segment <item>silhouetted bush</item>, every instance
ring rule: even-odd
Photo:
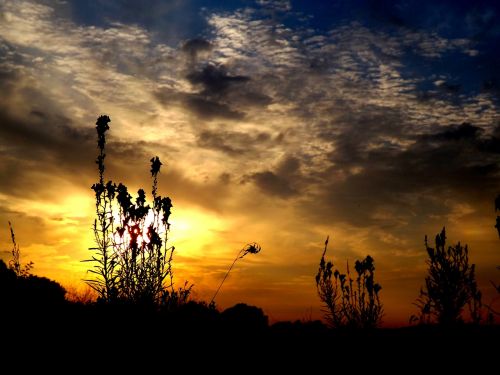
[[[472,322],[478,323],[481,318],[481,293],[478,288],[475,278],[475,264],[469,265],[467,245],[463,246],[459,242],[454,246],[446,246],[446,233],[444,227],[440,234],[435,235],[435,249],[428,246],[427,236],[425,236],[425,245],[429,258],[427,262],[429,266],[428,275],[425,280],[425,286],[421,291],[416,304],[420,310],[420,316],[411,318],[422,323],[430,323],[436,321],[439,325],[449,326],[463,321],[462,314],[465,306],[468,305]]]
[[[60,306],[64,304],[66,291],[60,284],[47,278],[32,275],[26,276],[17,276],[14,270],[8,268],[4,262],[0,260],[0,300],[4,309],[21,310],[19,311],[30,312],[26,309],[33,309],[35,310]]]
[[[239,303],[229,308],[220,313],[226,328],[233,328],[241,330],[256,331],[263,330],[268,327],[268,317],[264,313],[262,309],[255,306],[250,306],[243,303]]]
[[[97,217],[94,223],[94,234],[97,247],[91,248],[96,254],[89,260],[95,264],[90,271],[97,277],[86,281],[99,295],[99,300],[107,302],[128,302],[154,306],[165,304],[177,304],[186,302],[191,290],[190,285],[175,291],[173,284],[172,261],[175,248],[167,245],[170,227],[169,218],[171,214],[172,203],[170,198],[158,196],[157,178],[162,164],[157,156],[151,159],[152,193],[152,207],[146,203],[146,195],[143,189],[139,189],[134,202],[125,185],[104,180],[106,135],[110,120],[108,116],[100,116],[96,122],[98,154],[96,161],[100,180],[92,186],[95,196]]]
[[[328,238],[327,238],[316,278],[317,291],[321,301],[324,303],[324,309],[325,317],[330,326],[336,328],[344,327],[355,328],[372,328],[376,327],[380,324],[383,313],[382,305],[379,298],[379,293],[381,289],[380,285],[374,281],[374,272],[375,270],[373,258],[368,255],[364,260],[355,262],[355,269],[357,276],[355,280],[352,279],[348,265],[346,274],[340,273],[337,269],[333,270],[333,263],[330,261],[326,262],[325,259],[328,243]]]

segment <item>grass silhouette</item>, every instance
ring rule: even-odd
[[[12,242],[13,246],[11,252],[12,258],[9,262],[9,268],[19,277],[27,277],[31,275],[31,270],[35,264],[31,261],[22,266],[20,258],[20,250],[19,246],[16,241],[13,227],[10,221],[8,223]]]

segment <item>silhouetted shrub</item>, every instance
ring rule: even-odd
[[[175,248],[167,245],[170,227],[169,218],[171,214],[172,203],[170,198],[158,196],[157,178],[162,164],[157,156],[151,159],[152,193],[152,207],[146,203],[146,195],[143,189],[139,189],[134,202],[125,185],[104,180],[106,135],[110,120],[108,116],[100,116],[96,122],[98,154],[96,161],[100,180],[92,186],[95,196],[97,217],[94,222],[94,234],[97,247],[91,248],[95,253],[90,260],[95,266],[89,271],[96,277],[86,281],[99,295],[99,300],[107,302],[120,301],[156,306],[162,304],[186,302],[192,287],[185,287],[177,291],[173,287],[172,259]]]
[[[88,305],[92,304],[96,302],[97,296],[95,290],[90,287],[86,284],[86,288],[80,290],[74,287],[70,287],[66,286],[65,288],[67,292],[66,295],[66,299],[70,302],[77,304],[84,305]]]
[[[0,299],[6,302],[11,301],[14,297],[17,287],[17,276],[14,270],[8,267],[3,260],[0,260]]]
[[[65,303],[65,297],[66,291],[60,284],[47,278],[32,275],[26,276],[17,276],[14,270],[8,268],[4,262],[0,260],[0,299],[4,308],[8,308],[16,310],[26,311],[26,309],[39,309],[56,307]]]
[[[446,246],[446,233],[444,227],[440,234],[435,235],[435,248],[429,247],[426,235],[425,244],[429,258],[427,262],[429,266],[428,275],[425,280],[425,286],[421,291],[416,304],[420,310],[420,316],[411,318],[422,323],[430,323],[435,321],[441,325],[449,326],[463,321],[462,315],[464,307],[468,304],[472,322],[478,323],[481,318],[481,293],[478,288],[475,278],[475,264],[469,265],[467,245],[463,246],[459,242],[454,246]]]
[[[212,306],[204,302],[190,300],[174,308],[170,308],[167,310],[161,310],[167,313],[168,321],[171,325],[171,329],[181,332],[191,331],[192,332],[210,331],[219,328],[220,312]]]
[[[317,291],[320,298],[324,305],[324,309],[325,317],[330,326],[336,328],[344,327],[355,328],[372,328],[376,327],[380,324],[383,313],[382,303],[380,302],[379,293],[382,287],[374,281],[374,272],[375,270],[373,258],[368,255],[364,260],[355,262],[355,269],[357,276],[355,280],[352,279],[348,265],[346,274],[340,273],[337,269],[333,270],[333,264],[331,261],[325,262],[325,256],[329,240],[327,238],[316,278]]]
[[[255,306],[250,306],[243,303],[239,303],[229,308],[228,308],[221,313],[221,317],[227,328],[235,328],[240,330],[257,331],[266,329],[268,326],[268,317],[264,313],[262,309]]]

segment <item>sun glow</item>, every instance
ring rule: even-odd
[[[167,232],[167,241],[166,246],[182,247],[182,252],[185,254],[193,255],[199,251],[206,244],[213,242],[217,234],[224,230],[226,226],[224,222],[218,215],[205,213],[197,209],[189,208],[173,212],[169,222],[169,228],[165,225],[150,211],[142,223],[137,223],[130,221],[125,227],[121,234],[119,233],[121,218],[116,210],[113,214],[114,227],[113,240],[115,251],[120,252],[124,251],[135,237],[138,249],[150,243],[150,237],[148,233],[148,229],[151,225],[155,226],[160,237],[164,238],[165,232]]]
[[[172,213],[171,224],[171,231],[169,235],[169,240],[176,246],[182,246],[184,251],[190,252],[195,252],[205,244],[213,241],[218,233],[226,229],[226,224],[219,216],[213,213],[206,213],[198,209],[186,208]]]

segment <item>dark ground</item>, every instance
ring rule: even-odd
[[[186,373],[238,373],[243,372],[274,373],[334,373],[345,368],[354,373],[388,371],[392,370],[401,373],[440,373],[447,374],[470,372],[474,374],[484,372],[496,374],[500,367],[500,325],[459,325],[447,328],[428,325],[391,329],[355,330],[331,330],[319,321],[305,322],[281,322],[270,325],[262,310],[257,307],[239,304],[221,312],[202,303],[192,302],[169,309],[148,308],[127,304],[106,305],[93,303],[87,304],[69,302],[64,299],[64,290],[55,282],[40,277],[16,278],[4,268],[0,275],[0,357],[4,375],[19,372],[49,373],[62,371],[66,373],[118,372],[161,373],[175,372]]]

